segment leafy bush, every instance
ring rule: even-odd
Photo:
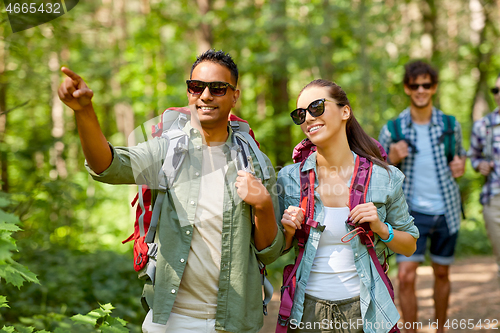
[[[130,322],[129,327],[132,331],[138,331],[144,315],[139,299],[142,288],[142,284],[133,270],[131,254],[124,255],[109,251],[99,251],[91,253],[74,250],[59,246],[53,246],[44,250],[35,250],[28,248],[19,253],[12,233],[21,230],[19,226],[20,222],[16,216],[4,210],[10,204],[5,193],[0,192],[0,280],[4,279],[6,283],[0,283],[0,321],[5,325],[0,332],[31,332],[35,329],[57,333],[70,332],[92,332],[94,328],[99,332],[129,332],[125,320],[109,316],[113,307],[109,304],[99,305],[110,302],[117,304],[116,314]],[[76,314],[98,307],[84,316]],[[35,282],[20,289],[24,282]],[[33,273],[23,264],[29,266],[38,276]]]
[[[111,333],[124,333],[131,332],[125,327],[127,322],[119,318],[112,317],[110,314],[114,308],[111,304],[105,304],[85,315],[76,315],[69,318],[59,315],[50,315],[45,318],[41,318],[44,316],[36,316],[41,320],[49,318],[53,321],[57,321],[56,328],[52,331],[55,333],[86,333],[90,332]],[[33,327],[18,324],[13,326],[4,326],[0,331],[0,333],[12,333],[16,332],[23,333],[29,333],[34,332],[35,328]],[[50,333],[51,331],[44,330],[36,331],[37,333]]]
[[[61,248],[51,248],[46,250],[34,252],[27,251],[23,252],[22,262],[26,264],[38,274],[41,285],[29,285],[21,291],[16,291],[0,286],[0,293],[8,296],[14,311],[6,311],[3,315],[4,320],[12,323],[33,318],[32,325],[40,329],[52,329],[47,318],[43,320],[34,320],[36,315],[56,314],[69,315],[84,313],[100,304],[110,302],[116,306],[115,314],[131,323],[131,328],[140,325],[145,313],[140,304],[140,296],[142,289],[142,284],[132,268],[132,260],[131,255],[123,255],[108,251],[98,251],[94,253],[89,253]]]

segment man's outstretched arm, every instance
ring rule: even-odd
[[[112,153],[105,137],[101,129],[91,101],[93,94],[81,77],[68,68],[62,67],[61,71],[67,76],[58,89],[58,94],[61,101],[69,107],[74,110],[79,135],[83,151],[88,164],[95,173],[99,174],[108,168],[112,161]]]

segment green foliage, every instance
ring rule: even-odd
[[[249,121],[263,150],[278,169],[291,161],[292,147],[304,137],[300,128],[292,124],[287,111],[294,109],[297,95],[306,83],[320,77],[338,82],[346,91],[357,119],[371,136],[377,137],[381,127],[409,104],[402,85],[405,62],[418,57],[431,61],[440,69],[440,82],[435,104],[461,121],[466,148],[475,105],[480,113],[493,108],[495,102],[486,88],[492,84],[500,70],[499,11],[497,2],[480,0],[481,14],[473,11],[469,0],[404,1],[296,0],[243,0],[236,2],[210,1],[206,13],[192,0],[166,1],[89,1],[79,1],[77,7],[64,16],[35,28],[12,34],[7,22],[5,10],[1,7],[4,23],[0,28],[0,171],[8,182],[1,189],[8,188],[14,205],[0,195],[0,278],[9,283],[0,283],[0,322],[22,323],[40,330],[69,329],[68,317],[109,302],[116,306],[115,313],[137,329],[143,316],[138,299],[142,288],[131,265],[131,246],[119,243],[132,232],[133,219],[129,204],[136,189],[101,184],[91,180],[85,168],[73,112],[59,104],[55,93],[62,78],[58,68],[66,65],[82,76],[94,92],[94,106],[105,136],[113,145],[127,145],[127,131],[152,118],[168,107],[187,104],[185,82],[196,55],[209,46],[229,52],[239,65],[241,97],[233,112]],[[478,201],[482,179],[468,166],[466,175],[460,180],[467,218],[462,223],[457,255],[490,253]],[[267,268],[275,286],[280,284],[283,266],[294,259],[289,254]],[[42,285],[30,284],[19,289],[24,282],[37,282],[37,278],[25,265],[37,274]],[[291,137],[278,145],[276,139],[289,133]],[[477,22],[482,15],[485,19],[483,30]],[[275,97],[287,95],[286,99],[276,102]],[[63,132],[57,135],[57,123]]]
[[[105,302],[109,302],[116,305],[115,314],[131,323],[130,327],[137,328],[141,323],[145,313],[140,303],[142,284],[132,266],[133,259],[130,253],[123,255],[110,251],[97,251],[92,253],[53,247],[46,250],[40,250],[32,251],[27,248],[22,254],[22,262],[26,264],[38,275],[41,285],[28,285],[19,292],[0,285],[0,294],[7,295],[11,309],[0,312],[0,318],[7,322],[14,323],[20,321],[40,329],[53,330],[57,319],[50,314],[66,316],[85,312]]]
[[[487,235],[482,214],[482,206],[479,201],[479,195],[485,180],[483,176],[473,170],[472,166],[468,162],[466,166],[466,173],[458,181],[460,188],[466,219],[462,220],[456,247],[456,257],[463,257],[473,255],[487,255],[492,253],[491,244]]]
[[[0,296],[0,308],[6,307],[7,308],[9,307],[7,303],[7,298],[4,296]]]
[[[98,307],[85,315],[78,314],[70,318],[60,315],[50,314],[44,317],[39,315],[33,320],[24,320],[23,324],[18,324],[11,326],[4,326],[0,331],[0,333],[30,333],[34,332],[41,333],[87,333],[91,332],[106,333],[127,333],[131,331],[126,327],[127,322],[120,318],[111,316],[111,313],[114,308],[110,303]],[[30,325],[34,324],[39,326],[40,321],[48,321],[52,322],[55,327],[53,330],[39,330],[32,326],[22,325],[25,324]]]
[[[0,197],[0,198],[0,281],[2,278],[7,282],[2,285],[10,284],[20,288],[24,282],[32,282],[39,283],[36,275],[20,264],[13,259],[13,252],[18,250],[17,249],[16,243],[11,233],[21,230],[18,226],[20,220],[14,215],[6,212],[2,210],[10,204],[5,196]],[[6,298],[2,296],[0,299],[0,307],[8,307],[6,304]],[[0,194],[4,195],[1,191]]]

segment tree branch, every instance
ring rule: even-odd
[[[14,107],[7,110],[3,112],[0,112],[0,115],[6,114],[16,109],[24,106],[29,103],[29,100],[25,102]]]

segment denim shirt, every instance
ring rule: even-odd
[[[396,324],[400,317],[385,284],[379,275],[366,247],[359,242],[359,237],[355,237],[350,242],[354,256],[354,261],[360,280],[360,305],[364,328],[364,332],[388,332]],[[367,193],[366,201],[375,203],[380,221],[390,223],[394,229],[407,232],[415,238],[419,238],[419,232],[408,212],[408,207],[403,193],[402,186],[404,175],[396,168],[390,165],[390,175],[384,168],[374,165]],[[311,229],[302,260],[297,271],[297,285],[290,319],[301,321],[304,309],[305,291],[322,232],[319,227]],[[300,162],[285,167],[278,174],[278,185],[280,189],[279,201],[281,214],[289,206],[299,206],[300,196]],[[319,195],[315,190],[314,218],[322,227],[324,224],[324,208]],[[302,171],[313,169],[316,174],[315,181],[315,189],[318,187],[316,164],[317,152],[309,156],[304,165]],[[386,246],[376,234],[374,242],[377,255],[383,264]],[[295,240],[295,250],[298,251],[297,243]],[[350,231],[346,224],[346,233]],[[357,155],[353,153],[355,160]]]

